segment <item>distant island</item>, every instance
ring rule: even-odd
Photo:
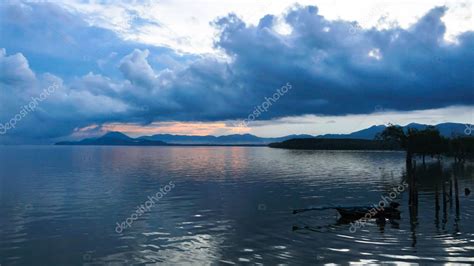
[[[418,157],[421,158],[422,163],[425,164],[425,157],[437,158],[439,162],[442,156],[454,157],[455,162],[463,162],[474,157],[474,137],[468,135],[454,134],[452,133],[450,137],[443,136],[438,128],[434,126],[429,126],[420,129],[395,125],[390,125],[381,132],[376,135],[373,140],[351,139],[327,139],[323,138],[301,139],[293,139],[277,143],[273,143],[268,146],[275,148],[294,149],[317,150],[405,150],[407,166],[411,167]]]
[[[91,145],[114,146],[192,146],[196,145],[203,146],[268,146],[278,148],[312,149],[373,150],[378,150],[399,149],[399,147],[379,141],[374,140],[377,135],[382,133],[387,127],[384,125],[378,125],[347,134],[328,134],[315,136],[304,134],[270,138],[264,138],[249,134],[237,134],[222,136],[204,136],[159,134],[134,138],[130,137],[120,132],[109,132],[102,136],[95,138],[88,138],[77,141],[63,141],[55,143],[55,145]],[[433,126],[445,137],[464,135],[465,124],[455,123],[444,123]],[[427,125],[412,123],[402,127],[405,130],[412,128],[421,130],[429,126]]]
[[[383,141],[377,140],[353,139],[337,139],[315,138],[310,139],[294,139],[288,140],[281,142],[273,143],[269,144],[269,147],[276,148],[293,149],[316,150],[401,150],[401,146],[392,144]]]

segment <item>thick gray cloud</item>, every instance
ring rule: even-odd
[[[0,66],[8,67],[8,71],[2,71],[0,82],[0,123],[1,143],[10,143],[35,142],[60,136],[69,135],[75,128],[87,126],[91,123],[101,123],[113,120],[119,121],[128,116],[133,108],[118,97],[107,95],[108,90],[113,90],[113,86],[108,79],[99,76],[87,75],[79,80],[80,87],[65,85],[62,79],[54,75],[48,73],[37,75],[29,68],[28,63],[21,53],[10,55],[0,53]],[[93,84],[95,90],[89,90],[88,84]],[[102,83],[103,89],[98,85]],[[6,125],[10,127],[5,130]],[[45,93],[48,89],[50,93]]]
[[[27,59],[21,54],[16,54],[12,56],[6,57],[6,49],[0,49],[0,81],[6,85],[12,85],[21,84],[25,82],[33,81],[35,79],[35,75],[29,67]]]
[[[375,105],[394,110],[417,110],[458,105],[473,105],[474,33],[469,31],[459,36],[456,44],[444,42],[445,26],[441,19],[446,11],[444,7],[434,8],[408,29],[394,27],[384,30],[360,28],[355,22],[327,20],[319,14],[317,8],[296,6],[284,14],[284,20],[292,30],[290,34],[280,34],[275,29],[276,17],[269,15],[263,17],[257,26],[249,25],[233,14],[217,19],[213,23],[219,32],[214,45],[230,58],[225,60],[207,56],[189,56],[180,61],[178,56],[168,50],[122,41],[110,31],[89,26],[79,17],[50,4],[29,4],[28,8],[11,5],[4,7],[19,14],[32,14],[20,23],[7,18],[0,19],[1,25],[10,41],[1,41],[7,49],[0,52],[1,82],[0,123],[5,123],[20,110],[21,106],[54,82],[61,84],[57,90],[13,130],[2,136],[4,142],[17,138],[50,138],[66,136],[76,128],[109,122],[125,122],[148,123],[155,121],[210,121],[245,118],[267,97],[271,97],[276,90],[289,82],[294,87],[258,119],[270,119],[293,115],[315,114],[328,115],[363,114],[373,112]],[[54,71],[59,68],[74,69],[79,63],[77,56],[66,51],[59,45],[66,40],[74,41],[75,47],[88,50],[100,43],[99,52],[87,52],[93,61],[101,62],[102,67],[95,67],[88,72],[80,71],[67,76],[64,71]],[[42,39],[36,35],[45,29],[33,27],[33,18],[43,21],[43,26],[57,29],[64,34],[59,38],[46,36]],[[42,40],[34,54],[32,46],[28,46],[15,30]],[[31,69],[35,65],[50,58],[62,58],[61,65]],[[57,23],[58,16],[69,21],[67,25]],[[31,55],[35,64],[29,64],[27,53]],[[169,66],[158,62],[172,62]],[[109,68],[103,72],[104,64]],[[10,52],[9,47],[17,47]]]
[[[373,112],[375,106],[382,106],[386,109],[401,110],[417,110],[455,105],[470,105],[474,104],[473,85],[473,75],[474,57],[472,47],[474,35],[471,31],[460,36],[456,44],[444,42],[445,26],[441,19],[446,10],[442,7],[434,8],[409,29],[393,28],[386,30],[362,29],[350,21],[329,21],[319,15],[316,7],[296,7],[285,15],[285,20],[292,30],[291,34],[281,35],[274,30],[275,17],[268,15],[262,18],[258,26],[247,25],[234,14],[216,20],[215,25],[222,31],[214,44],[232,58],[230,62],[221,62],[206,58],[193,62],[185,70],[174,73],[163,88],[171,92],[171,99],[178,103],[178,109],[171,113],[161,110],[157,117],[196,120],[234,119],[244,117],[266,97],[270,96],[285,83],[290,82],[294,89],[278,101],[262,118],[272,118],[291,115],[316,114],[329,115],[360,114]]]
[[[119,68],[123,74],[126,79],[130,81],[135,85],[139,86],[153,88],[155,85],[156,75],[154,71],[147,61],[147,57],[149,56],[149,51],[147,50],[142,51],[138,50],[134,50],[132,53],[126,56],[121,60]]]
[[[318,15],[316,7],[300,7],[291,11],[284,17],[293,30],[291,34],[283,36],[270,29],[275,20],[270,16],[263,18],[257,27],[247,26],[234,15],[218,20],[216,24],[222,29],[222,33],[215,44],[234,57],[232,69],[243,76],[239,79],[244,80],[262,96],[268,93],[268,87],[276,87],[275,81],[290,81],[294,86],[294,93],[282,100],[282,105],[293,106],[288,110],[272,110],[273,115],[314,113],[319,114],[341,114],[370,112],[378,105],[397,110],[409,110],[442,107],[457,104],[473,104],[473,71],[474,59],[472,46],[474,39],[472,31],[459,36],[459,44],[448,44],[443,41],[445,27],[441,19],[445,11],[442,7],[434,8],[409,29],[394,28],[387,30],[368,29],[362,30],[345,21],[329,21]]]

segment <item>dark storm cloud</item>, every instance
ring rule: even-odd
[[[408,29],[395,28],[387,30],[370,29],[366,30],[357,29],[347,21],[329,21],[318,15],[316,7],[299,8],[292,9],[284,18],[293,30],[290,35],[281,36],[270,29],[275,20],[268,16],[262,19],[257,27],[248,26],[235,16],[229,16],[215,22],[223,30],[216,44],[234,58],[232,69],[261,97],[276,87],[278,82],[288,81],[294,85],[294,92],[284,99],[272,110],[271,115],[330,114],[364,113],[373,111],[377,104],[389,109],[404,110],[435,108],[458,104],[473,104],[473,67],[474,63],[473,46],[474,36],[471,31],[459,36],[459,44],[448,44],[443,41],[445,27],[441,19],[446,10],[442,7],[434,8],[414,25]],[[292,106],[287,109],[279,108]]]
[[[122,41],[112,31],[90,26],[77,14],[72,14],[52,4],[1,5],[1,17],[2,36],[1,47],[7,47],[0,55],[1,72],[0,77],[0,123],[4,123],[17,113],[21,106],[55,81],[61,87],[14,129],[1,137],[6,138],[51,138],[69,135],[75,128],[110,122],[149,123],[155,121],[211,121],[244,118],[279,88],[290,82],[293,88],[258,119],[271,119],[286,116],[310,114],[334,115],[373,113],[375,105],[394,110],[414,110],[473,104],[474,32],[465,32],[459,36],[456,44],[444,42],[445,26],[441,19],[446,11],[444,7],[434,8],[408,29],[396,27],[384,30],[359,28],[354,22],[325,20],[316,7],[294,7],[284,15],[284,20],[292,30],[286,35],[275,31],[276,16],[266,15],[257,26],[249,25],[233,14],[215,20],[213,24],[219,31],[214,45],[228,56],[230,60],[223,60],[208,56],[188,56],[182,60],[170,50]],[[85,54],[92,63],[82,62]],[[50,59],[57,63],[46,66]],[[35,43],[28,42],[26,38],[35,39]],[[172,65],[161,64],[159,59]]]

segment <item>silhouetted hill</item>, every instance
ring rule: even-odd
[[[131,138],[123,133],[117,132],[110,132],[98,138],[90,138],[79,141],[65,141],[56,143],[55,145],[96,145],[119,146],[159,146],[168,145],[164,142],[160,141],[154,141],[142,139],[137,139]]]
[[[56,143],[56,145],[135,145],[148,146],[171,145],[266,145],[272,143],[281,142],[292,139],[311,139],[315,138],[322,139],[354,139],[373,140],[376,135],[385,129],[385,125],[375,125],[368,128],[347,134],[330,134],[314,136],[304,134],[298,135],[290,135],[281,137],[269,138],[264,138],[249,134],[236,134],[221,136],[213,136],[209,135],[205,136],[180,135],[164,134],[158,134],[150,136],[144,136],[137,138],[132,138],[120,132],[110,132],[98,138],[90,138],[79,141],[65,141]],[[448,137],[455,135],[463,135],[466,128],[464,124],[454,123],[443,123],[435,126],[443,136]],[[405,129],[412,128],[423,129],[429,125],[412,123],[402,127]]]
[[[120,132],[115,132],[115,131],[113,132],[109,132],[102,136],[101,138],[113,139],[128,140],[132,140],[134,139]]]
[[[436,125],[436,127],[440,132],[441,135],[447,137],[452,137],[453,135],[458,136],[464,136],[466,135],[464,131],[466,130],[466,124],[454,123],[444,123]],[[427,126],[425,125],[424,125],[425,127]]]
[[[269,144],[270,147],[275,148],[295,149],[314,150],[396,150],[400,148],[397,146],[390,145],[381,141],[360,139],[335,139],[315,138],[310,139],[295,139],[287,140],[282,142]]]
[[[139,137],[139,139],[143,139],[157,141],[163,141],[170,144],[210,144],[219,145],[242,144],[267,144],[273,142],[278,142],[294,138],[313,138],[313,136],[304,134],[300,135],[290,135],[282,137],[272,138],[264,138],[258,137],[254,135],[248,134],[237,134],[222,136],[213,136],[209,135],[205,136],[179,135],[163,134],[155,134],[157,135]]]
[[[375,125],[368,128],[347,134],[328,134],[316,136],[318,138],[344,139],[362,139],[373,140],[377,134],[383,131],[387,127],[384,125]],[[440,131],[441,136],[448,137],[464,135],[464,131],[466,127],[465,124],[457,123],[442,123],[434,126]],[[403,127],[405,131],[409,128],[414,128],[420,130],[426,128],[428,125],[416,123],[411,123]]]
[[[358,131],[353,132],[349,134],[330,134],[320,135],[316,137],[318,138],[339,139],[366,139],[370,140],[374,139],[376,135],[384,130],[386,126],[382,125],[376,125],[369,127],[369,128]]]

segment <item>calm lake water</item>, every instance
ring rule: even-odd
[[[396,152],[316,151],[295,151],[256,147],[84,147],[23,146],[19,147],[0,147],[0,265],[81,265],[157,263],[180,264],[312,264],[354,262],[409,262],[428,263],[455,262],[474,263],[474,193],[466,197],[464,190],[467,186],[474,191],[474,168],[472,164],[457,166],[449,162],[418,167],[415,173],[416,181],[406,175],[404,153]],[[354,233],[350,233],[350,224],[339,223],[336,210],[313,211],[293,215],[292,209],[312,206],[377,204],[404,180],[412,185],[399,195],[401,220],[378,224],[374,220]],[[119,234],[115,227],[136,212],[138,207],[171,181],[174,185],[159,201]]]

